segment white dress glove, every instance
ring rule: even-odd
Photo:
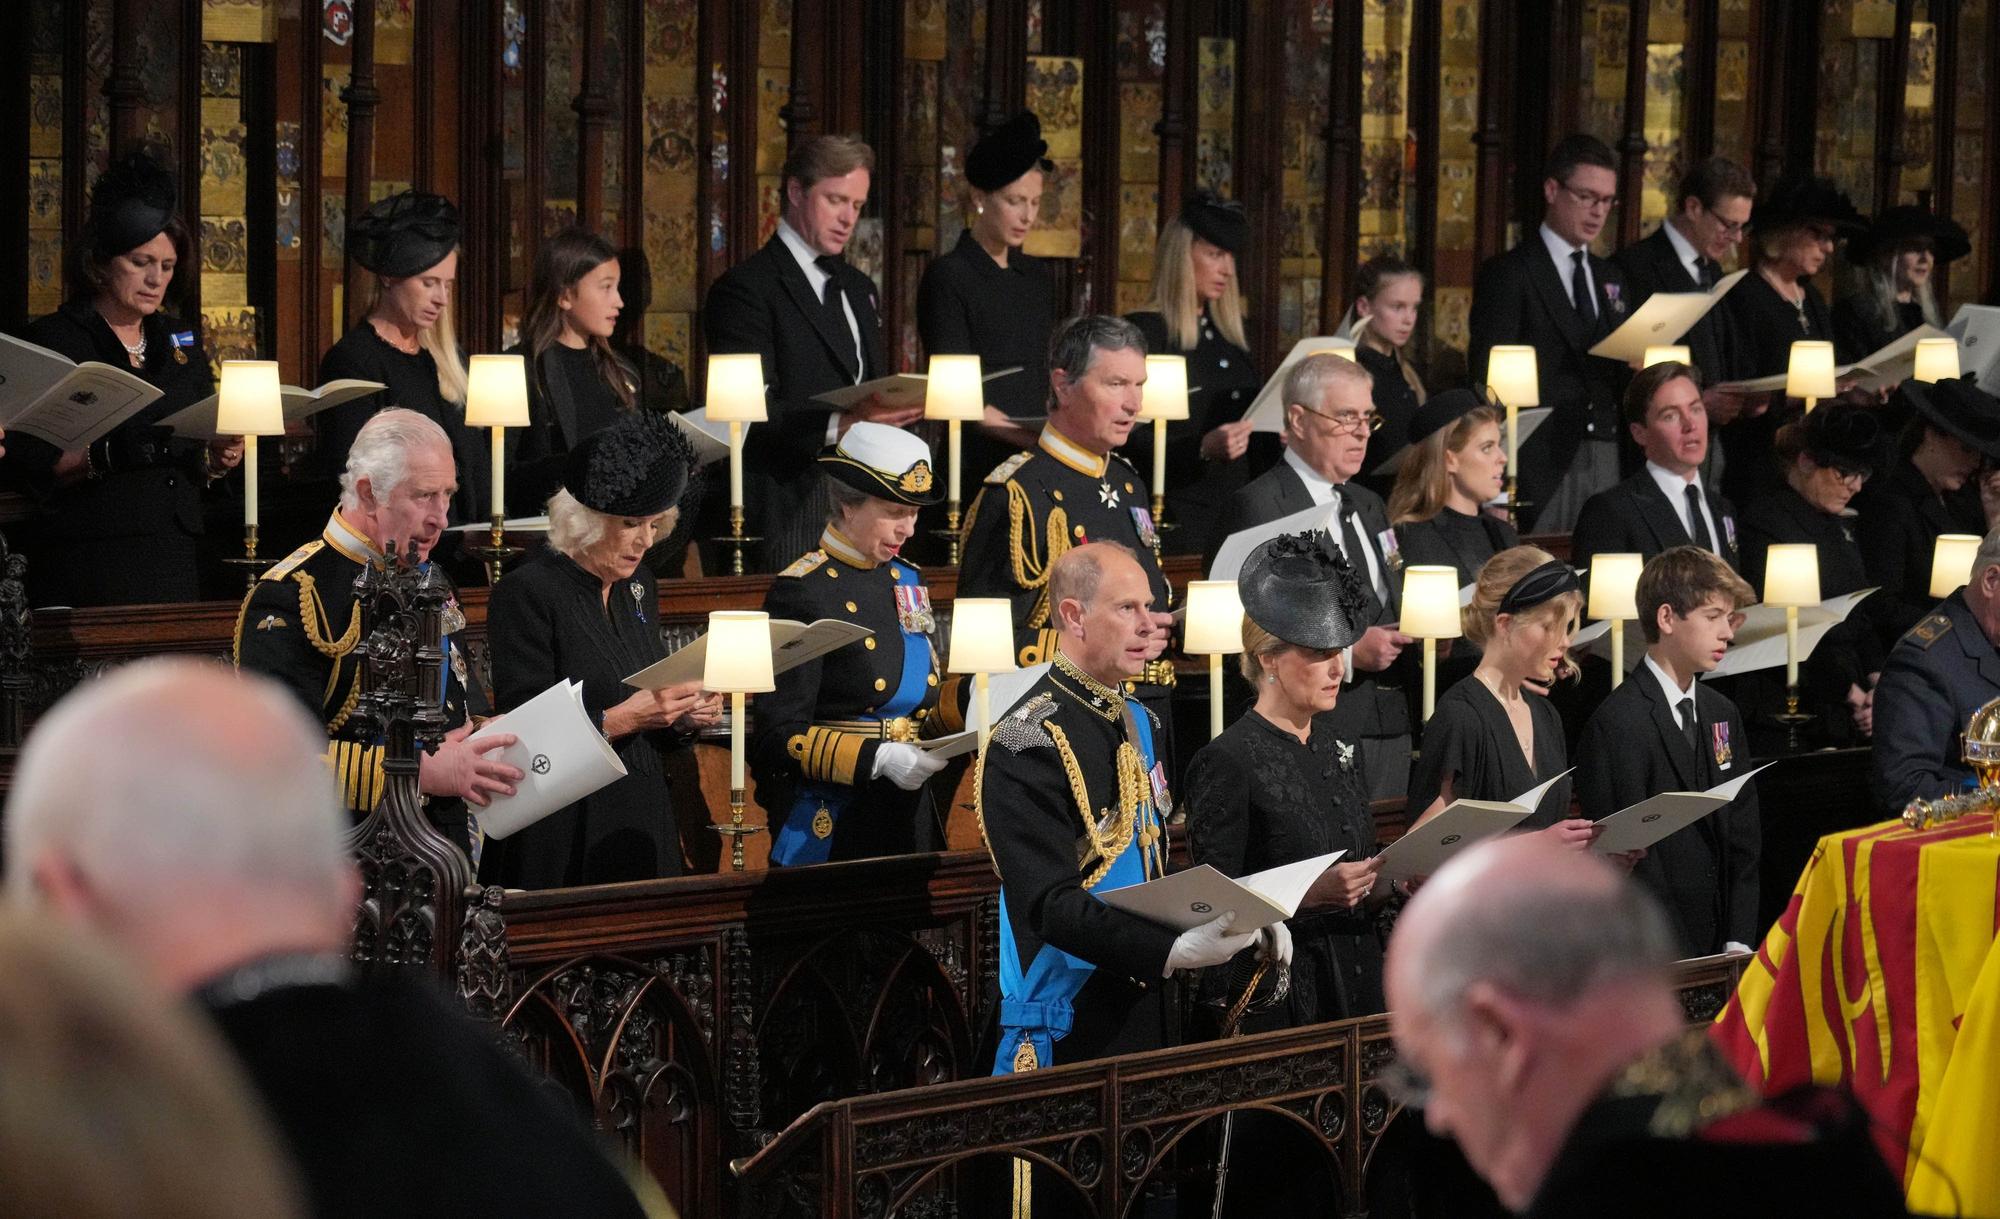
[[[921,787],[925,781],[944,767],[946,762],[915,746],[901,743],[889,742],[877,746],[871,777],[887,779],[902,790],[913,791]]]
[[[1197,969],[1226,963],[1239,952],[1260,938],[1257,930],[1233,935],[1229,930],[1235,919],[1235,911],[1227,911],[1215,919],[1181,933],[1173,944],[1166,962],[1166,975],[1178,969]]]
[[[1293,941],[1286,924],[1282,920],[1259,931],[1258,954],[1260,959],[1288,968],[1293,961]]]

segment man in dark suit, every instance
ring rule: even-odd
[[[1712,157],[1693,166],[1680,180],[1678,208],[1652,234],[1614,254],[1613,260],[1625,275],[1629,309],[1637,310],[1656,292],[1687,293],[1708,291],[1722,278],[1722,261],[1733,255],[1751,216],[1756,187],[1748,171],[1726,158]],[[1730,331],[1719,311],[1712,311],[1681,337],[1679,343],[1688,347],[1692,365],[1703,374],[1709,386],[1702,394],[1712,427],[1732,423],[1746,403],[1743,396],[1714,386],[1739,374]],[[1711,445],[1704,472],[1710,484],[1720,485],[1722,445]]]
[[[1707,550],[1686,545],[1665,552],[1647,564],[1637,582],[1636,603],[1648,647],[1640,666],[1595,710],[1576,748],[1579,799],[1586,818],[1600,819],[1665,791],[1704,791],[1752,769],[1743,718],[1732,701],[1696,677],[1715,668],[1734,636],[1739,609],[1757,599],[1748,584]],[[1709,955],[1758,943],[1759,809],[1755,788],[1748,787],[1733,802],[1653,845],[1634,866],[1633,875],[1660,899],[1674,925],[1683,958]]]
[[[321,753],[325,732],[278,683],[178,657],[139,662],[78,690],[42,719],[16,770],[6,828],[9,887],[119,947],[157,986],[188,997],[208,1016],[242,1064],[298,1164],[314,1215],[641,1216],[633,1191],[584,1126],[480,1026],[417,978],[357,976],[349,955],[359,882],[343,841],[348,822]]]
[[[1277,465],[1236,492],[1225,511],[1220,537],[1250,530],[1304,510],[1324,506],[1339,522],[1327,530],[1359,575],[1369,598],[1366,620],[1373,624],[1343,657],[1347,684],[1332,714],[1338,737],[1363,740],[1372,799],[1400,796],[1406,792],[1413,728],[1409,698],[1415,653],[1404,659],[1402,650],[1414,640],[1393,627],[1400,615],[1400,556],[1382,499],[1354,481],[1365,460],[1370,435],[1382,418],[1373,410],[1373,376],[1359,363],[1324,352],[1296,363],[1285,382],[1285,454]],[[1237,573],[1211,573],[1228,580]]]
[[[1645,368],[1634,377],[1625,394],[1623,412],[1628,431],[1645,456],[1645,467],[1610,489],[1590,497],[1574,529],[1571,562],[1585,568],[1596,553],[1634,552],[1649,559],[1672,547],[1694,544],[1718,554],[1733,570],[1741,568],[1732,506],[1702,482],[1701,465],[1709,446],[1708,421],[1702,396],[1689,367],[1668,361]]]
[[[1518,246],[1485,262],[1477,273],[1470,315],[1469,371],[1474,382],[1485,382],[1492,348],[1503,344],[1532,346],[1536,351],[1540,404],[1554,413],[1519,452],[1518,486],[1534,527],[1546,531],[1571,530],[1586,498],[1618,481],[1617,402],[1626,371],[1620,363],[1588,355],[1588,349],[1609,334],[1629,312],[1622,269],[1589,251],[1617,200],[1617,163],[1610,149],[1594,137],[1572,134],[1551,152],[1543,187],[1546,207],[1543,223]]]
[[[921,417],[921,407],[889,408],[872,398],[838,411],[814,396],[890,374],[873,281],[842,258],[869,193],[874,154],[864,142],[848,136],[824,135],[804,140],[793,149],[783,168],[785,207],[775,235],[755,254],[723,274],[711,288],[702,313],[707,345],[712,353],[757,353],[768,383],[768,420],[746,435],[745,468],[746,533],[760,538],[764,570],[778,570],[815,546],[829,506],[815,459],[849,424],[864,419],[901,427]]]
[[[1975,557],[1969,583],[1939,604],[1892,647],[1875,690],[1873,732],[1874,786],[1878,804],[1888,815],[1899,815],[1909,800],[1947,796],[1972,783],[1972,773],[1962,758],[1961,737],[1973,712],[2000,693],[2000,530],[1987,533]]]

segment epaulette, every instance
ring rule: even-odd
[[[1933,613],[1911,628],[1906,637],[1913,641],[1919,648],[1926,649],[1949,633],[1953,626],[1951,619],[1945,613]]]
[[[324,539],[314,539],[303,544],[286,557],[262,573],[260,579],[273,581],[284,580],[308,559],[325,547]]]
[[[1034,450],[1023,450],[1010,457],[994,468],[984,479],[985,484],[1000,485],[1009,481],[1021,467],[1035,455]]]
[[[805,553],[778,574],[782,577],[801,577],[815,570],[827,561],[829,555],[822,549],[815,549]]]
[[[1054,746],[1054,740],[1042,724],[1054,715],[1057,709],[1052,695],[1044,690],[995,723],[991,731],[991,741],[1005,747],[1012,753],[1019,754],[1030,748]]]

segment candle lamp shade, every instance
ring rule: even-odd
[[[1982,538],[1975,535],[1961,534],[1940,534],[1935,542],[1929,587],[1929,595],[1940,598],[1949,596],[1969,582],[1973,563]]]
[[[712,354],[709,359],[706,393],[707,419],[716,422],[762,422],[768,418],[761,356],[755,353],[740,354]]]
[[[1821,597],[1816,545],[1809,543],[1799,544],[1774,544],[1768,550],[1763,598],[1765,604],[1776,607],[1800,608],[1819,604]]]
[[[1243,650],[1242,625],[1244,615],[1236,580],[1199,580],[1188,583],[1187,592],[1184,649],[1189,655],[1218,655],[1239,653]]]
[[[1405,634],[1422,639],[1445,639],[1459,637],[1462,633],[1457,570],[1448,566],[1411,565],[1404,568],[1400,628]]]
[[[1785,390],[1786,396],[1794,398],[1828,399],[1836,394],[1834,349],[1831,342],[1819,340],[1802,340],[1791,343]]]
[[[1630,620],[1638,617],[1636,602],[1636,584],[1644,564],[1643,556],[1636,553],[1598,553],[1590,557],[1589,590],[1587,617],[1597,620]]]
[[[217,433],[223,435],[258,436],[282,435],[285,430],[278,363],[274,361],[227,360],[222,362],[220,383],[217,396]]]
[[[1147,380],[1143,388],[1139,420],[1184,421],[1190,417],[1186,361],[1182,354],[1148,355],[1146,359]]]
[[[1646,347],[1642,359],[1642,367],[1649,367],[1657,363],[1672,362],[1692,366],[1690,347],[1683,345],[1657,345]]]
[[[999,598],[960,598],[953,603],[947,668],[952,673],[967,674],[1004,672],[1017,669],[1010,601]]]
[[[530,423],[529,404],[525,360],[522,355],[480,354],[469,357],[465,412],[466,425],[476,427],[525,427]]]
[[[1919,339],[1916,346],[1913,380],[1928,383],[1958,379],[1961,370],[1957,340],[1945,337]]]
[[[1491,396],[1505,407],[1521,408],[1539,405],[1539,377],[1535,348],[1523,345],[1497,345],[1491,349],[1487,374],[1487,387]]]
[[[934,420],[958,420],[964,422],[975,422],[983,419],[985,402],[980,361],[978,355],[942,354],[930,356],[924,407],[924,418]]]
[[[773,659],[769,627],[769,615],[762,611],[713,611],[709,616],[703,682],[707,690],[720,693],[764,693],[774,690]]]

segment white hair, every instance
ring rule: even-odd
[[[1981,572],[1990,567],[2000,567],[2000,527],[1996,527],[1984,536],[1975,554],[1969,583],[1977,584]]]
[[[581,503],[565,488],[559,488],[546,504],[549,520],[548,545],[574,560],[603,538],[612,518]]]
[[[1356,360],[1319,351],[1297,362],[1288,373],[1283,388],[1285,404],[1297,404],[1315,411],[1320,411],[1327,388],[1337,382],[1352,382],[1372,394],[1373,374]]]
[[[78,687],[41,718],[21,752],[5,817],[7,883],[16,902],[33,900],[33,869],[52,854],[64,859],[121,911],[148,922],[171,918],[176,907],[225,893],[278,891],[302,900],[344,901],[350,866],[344,842],[347,819],[324,755],[325,735],[288,692],[267,678],[184,657],[138,661]]]
[[[451,453],[450,438],[437,423],[421,413],[403,408],[389,408],[376,413],[361,428],[349,450],[341,480],[341,507],[349,509],[360,507],[358,484],[363,478],[369,481],[372,492],[378,499],[388,496],[407,475],[409,452],[428,446],[440,446]]]

